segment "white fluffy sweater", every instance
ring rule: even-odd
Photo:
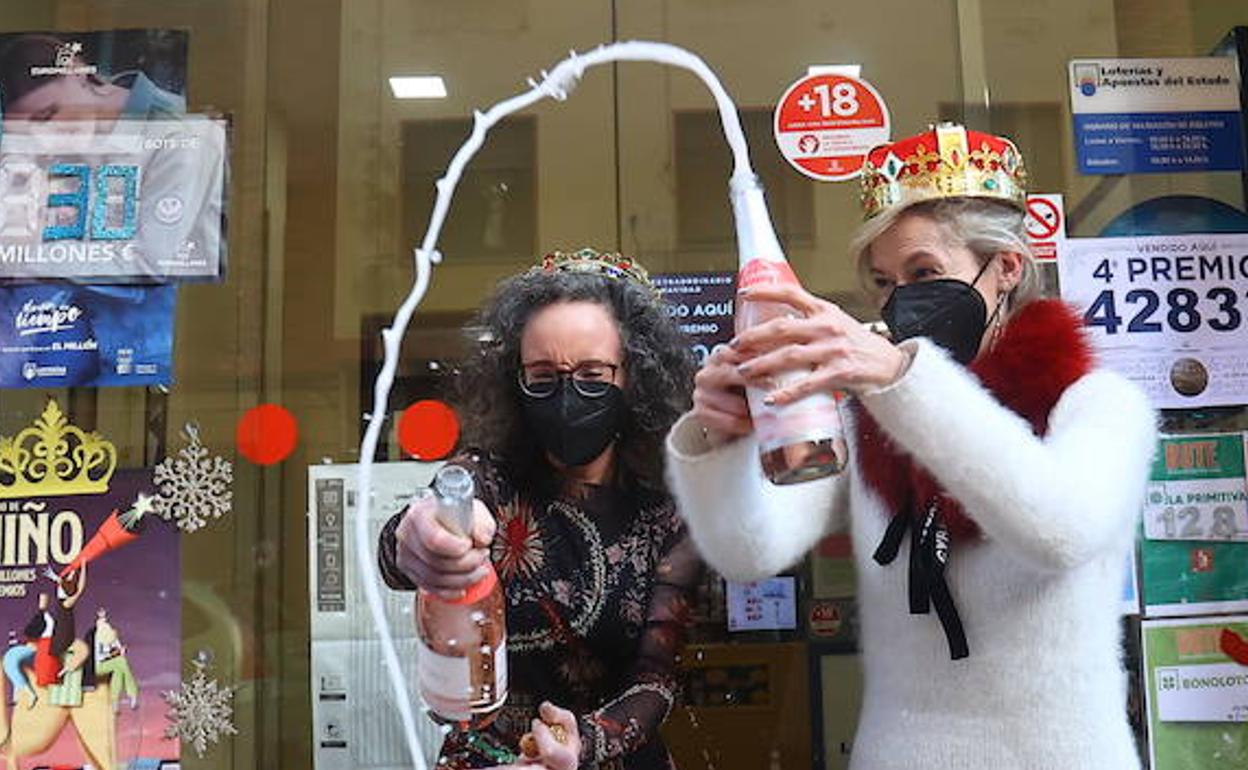
[[[966,629],[971,657],[953,662],[937,615],[910,615],[907,594],[907,543],[894,563],[882,567],[870,559],[892,515],[854,466],[854,433],[850,425],[850,467],[838,477],[781,487],[764,480],[752,438],[712,448],[695,419],[686,414],[669,435],[667,448],[670,485],[704,557],[727,578],[750,581],[793,566],[823,535],[850,526],[857,564],[865,692],[851,763],[852,770],[1131,770],[1140,766],[1126,717],[1126,676],[1121,661],[1119,609],[1127,556],[1155,442],[1155,416],[1138,388],[1113,373],[1098,370],[1082,377],[1064,392],[1050,415],[1048,435],[1038,439],[1024,420],[999,403],[965,370],[924,339],[905,343],[915,355],[908,371],[895,385],[860,397],[866,409],[898,445],[924,466],[982,530],[982,541],[955,540],[946,577]]]

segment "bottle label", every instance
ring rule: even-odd
[[[474,662],[479,666],[483,658],[473,655],[461,657],[443,655],[433,651],[418,635],[417,640],[418,647],[417,670],[423,696],[441,717],[454,721],[466,721],[472,718],[475,707],[500,704],[506,699],[508,684],[508,658],[505,638],[493,647],[492,655],[491,681],[474,686],[472,672]]]
[[[754,258],[739,269],[738,276],[738,288],[745,288],[758,285],[779,284],[800,284],[788,261]]]
[[[843,430],[836,402],[832,394],[816,393],[786,406],[772,406],[762,403],[767,391],[750,388],[747,392],[755,432],[761,452],[767,452],[791,444],[806,441],[836,440],[842,437]],[[795,372],[779,378],[780,384],[802,378],[805,373]]]
[[[496,648],[494,652],[494,685],[493,690],[496,694],[495,700],[501,702],[506,698],[508,689],[508,658],[505,638]]]
[[[428,701],[437,701],[431,704],[442,717],[455,720],[468,720],[471,716],[470,703],[473,693],[469,658],[442,655],[434,651],[418,638],[417,670],[423,696]]]
[[[797,402],[780,407],[762,403],[767,391],[750,388],[747,392],[755,433],[763,453],[791,444],[806,441],[836,440],[842,438],[843,430],[835,399],[830,393],[815,393]],[[738,280],[740,288],[759,285],[800,284],[787,261],[753,259],[740,269]],[[793,314],[786,304],[745,302],[739,311],[738,326],[739,331],[775,317]],[[810,373],[806,371],[790,371],[774,377],[773,389],[780,389],[799,381]]]

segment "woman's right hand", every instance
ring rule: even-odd
[[[692,413],[704,428],[722,438],[734,438],[751,434],[753,427],[745,394],[745,382],[737,367],[746,359],[740,353],[725,345],[717,348],[698,372],[695,378]]]
[[[436,498],[431,495],[416,498],[408,507],[396,530],[396,561],[399,568],[419,587],[436,592],[448,599],[459,598],[467,588],[487,575],[490,554],[489,550],[496,528],[494,518],[481,500],[474,500],[472,539],[456,535],[438,522],[435,516]]]

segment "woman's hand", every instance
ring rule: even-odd
[[[437,499],[430,495],[413,500],[396,529],[396,564],[419,587],[437,592],[445,598],[456,599],[463,595],[465,589],[487,575],[490,545],[495,533],[495,521],[481,500],[474,500],[472,539],[457,535],[440,524],[435,517]]]
[[[692,413],[704,428],[726,437],[738,437],[750,434],[753,428],[744,389],[746,383],[737,368],[745,359],[740,353],[726,346],[721,346],[715,350],[696,374]]]
[[[844,390],[855,392],[890,385],[902,375],[909,363],[909,357],[885,338],[869,330],[834,304],[818,298],[794,285],[753,286],[738,293],[738,300],[779,303],[793,308],[800,317],[780,317],[747,330],[736,337],[729,346],[743,359],[737,371],[753,387],[770,388],[773,376],[790,371],[810,371],[809,376],[769,393],[769,400],[778,405],[790,403],[817,392]]]
[[[549,770],[574,770],[578,767],[582,747],[577,720],[573,713],[545,701],[539,708],[540,719],[533,719],[531,732],[522,739],[522,760],[529,770],[536,766]],[[531,735],[532,743],[528,746],[523,746]]]

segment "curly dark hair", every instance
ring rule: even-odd
[[[601,304],[610,311],[620,333],[626,378],[623,390],[627,413],[617,446],[623,470],[635,481],[650,489],[663,489],[663,440],[675,420],[690,407],[695,365],[688,338],[677,327],[660,301],[645,287],[633,281],[586,273],[533,271],[504,280],[482,308],[470,329],[480,338],[480,346],[461,366],[452,394],[461,415],[465,444],[501,460],[516,483],[549,491],[554,474],[532,431],[525,428],[518,381],[522,332],[529,319],[541,308],[560,302],[585,301]]]

